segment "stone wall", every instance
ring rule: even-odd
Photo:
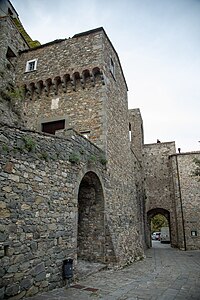
[[[19,299],[24,296],[30,296],[40,291],[54,288],[63,285],[62,276],[62,264],[63,260],[70,257],[74,259],[76,265],[77,255],[77,235],[81,235],[77,228],[78,222],[78,202],[81,207],[81,182],[86,174],[89,179],[83,179],[88,192],[101,190],[101,194],[96,192],[101,198],[101,204],[104,208],[104,200],[103,196],[107,178],[105,163],[102,159],[103,152],[84,138],[73,131],[67,132],[67,137],[63,138],[27,131],[1,126],[0,141],[1,168],[0,177],[1,186],[0,205],[1,215],[0,234],[0,252],[1,300],[5,292],[5,297],[10,297],[17,294]],[[87,250],[95,262],[101,254],[101,261],[106,261],[105,256],[114,255],[110,237],[105,238],[105,231],[96,232],[103,248],[106,240],[107,248],[103,254],[94,249],[93,242],[87,243]],[[101,221],[104,220],[104,210],[96,208],[96,218],[93,206],[93,219],[89,214],[90,224],[95,230],[99,211],[101,211]],[[99,202],[99,198],[92,197],[85,194],[95,202]],[[99,185],[95,184],[93,176],[98,179]],[[92,233],[88,233],[92,242],[93,238]]]
[[[110,212],[109,217],[110,231],[114,237],[113,242],[116,247],[118,253],[125,253],[122,259],[126,264],[127,258],[131,262],[136,257],[143,255],[143,237],[138,217],[138,211],[140,207],[138,204],[143,198],[143,194],[139,195],[137,187],[137,170],[134,168],[137,163],[135,156],[131,149],[129,138],[129,121],[128,112],[127,87],[120,64],[118,56],[112,45],[106,35],[103,36],[104,53],[103,51],[104,62],[103,73],[105,77],[105,87],[106,91],[104,105],[104,110],[106,118],[106,128],[104,124],[106,132],[106,151],[108,162],[107,166],[113,188],[112,194],[108,194],[107,198],[106,209]]]
[[[121,265],[127,264],[143,256],[142,246],[143,237],[138,220],[140,209],[137,205],[142,198],[138,195],[135,200],[135,194],[128,191],[118,189],[118,184],[108,170],[104,152],[73,130],[62,131],[62,137],[39,133],[28,130],[23,130],[2,125],[0,132],[1,171],[0,175],[1,185],[0,203],[1,217],[0,229],[1,297],[9,297],[17,295],[18,299],[25,296],[30,296],[39,292],[63,285],[62,274],[62,266],[63,260],[70,257],[74,259],[76,271],[77,258]],[[127,206],[128,196],[130,201]],[[117,199],[112,197],[117,195]]]
[[[143,152],[145,181],[146,201],[146,210],[147,216],[149,213],[149,218],[148,222],[150,222],[150,218],[159,213],[160,213],[166,216],[169,222],[170,229],[171,235],[171,242],[172,246],[177,246],[177,235],[176,218],[175,209],[174,198],[172,194],[172,176],[169,159],[169,156],[175,153],[175,142],[167,142],[169,143],[164,143],[148,144],[144,145]],[[149,239],[150,237],[150,228],[149,230]],[[149,243],[150,246],[150,240]]]
[[[5,17],[0,17],[0,121],[6,122],[11,125],[19,125],[23,124],[22,119],[20,106],[20,102],[16,101],[18,99],[18,95],[12,92],[15,86],[15,69],[17,61],[18,51],[23,50],[28,48],[27,44],[17,29],[12,19],[8,16],[3,16]]]
[[[200,225],[199,221],[200,217],[200,184],[199,177],[194,175],[195,167],[196,169],[195,159],[200,159],[200,152],[192,152],[190,153],[184,153],[173,155],[170,158],[172,166],[173,175],[174,195],[176,202],[177,225],[178,227],[178,244],[181,249],[187,250],[200,249]]]

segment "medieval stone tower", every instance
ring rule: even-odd
[[[144,196],[142,167],[140,153],[141,142],[136,141],[132,150],[129,136],[130,126],[127,97],[127,87],[118,55],[102,27],[76,35],[70,39],[58,40],[32,48],[25,42],[11,15],[2,16],[1,21],[4,25],[2,33],[5,41],[2,50],[2,65],[5,70],[5,63],[11,63],[12,85],[7,84],[8,74],[4,73],[5,82],[2,87],[4,103],[4,119],[1,127],[2,185],[2,229],[4,233],[2,243],[3,292],[7,297],[17,294],[28,296],[45,289],[49,289],[62,285],[62,269],[63,259],[73,258],[75,270],[79,259],[110,264],[124,265],[142,257],[144,248]],[[12,37],[14,33],[24,43],[22,48],[14,49]],[[17,122],[9,124],[9,118],[13,120],[13,113],[18,117]],[[6,281],[7,272],[9,272],[11,281]],[[28,285],[24,287],[24,280],[28,277]],[[13,280],[18,288],[12,286]],[[135,143],[133,134],[131,143]]]

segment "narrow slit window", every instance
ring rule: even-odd
[[[115,77],[115,66],[114,62],[112,58],[110,58],[110,70],[113,76]]]
[[[132,137],[131,124],[129,122],[129,140],[131,143]]]

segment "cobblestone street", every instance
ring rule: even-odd
[[[137,299],[160,300],[170,300],[174,299],[179,300],[200,300],[200,251],[181,251],[170,247],[170,245],[164,244],[154,240],[152,248],[146,251],[146,260],[135,262],[132,265],[120,270],[115,271],[111,270],[106,270],[96,273],[77,283],[73,283],[70,288],[63,288],[38,295],[27,299],[36,300],[79,300],[93,299],[116,300],[133,300]]]

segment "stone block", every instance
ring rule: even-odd
[[[19,290],[19,288],[20,288],[18,283],[15,283],[15,284],[7,286],[6,290],[5,291],[5,295],[8,296],[13,296],[17,294],[18,294]]]
[[[6,272],[4,268],[2,267],[0,267],[0,278],[2,278],[5,274]]]
[[[1,287],[3,288],[0,288],[0,300],[3,300],[4,298],[5,287]]]
[[[0,249],[0,258],[4,256],[4,249]]]
[[[13,259],[13,263],[15,264],[19,263],[24,262],[24,255],[22,254],[17,254],[19,255],[15,255]]]
[[[30,297],[38,293],[38,289],[39,291],[38,287],[34,286],[33,286],[27,291],[26,296],[26,297]]]
[[[20,289],[23,290],[27,290],[31,287],[33,283],[33,279],[29,278],[24,278],[20,283]]]
[[[22,299],[25,295],[26,293],[27,292],[23,291],[17,295],[13,297],[9,298],[9,300],[17,300]]]
[[[6,208],[6,203],[2,201],[0,201],[0,209],[2,210]]]
[[[41,273],[37,275],[36,274],[35,280],[36,282],[40,281],[44,281],[42,280],[46,279],[46,272],[43,272]]]
[[[4,233],[0,232],[0,242],[5,242],[7,239],[8,238],[8,234],[6,233]]]
[[[39,274],[43,272],[45,272],[45,266],[43,262],[37,265],[31,270],[30,274],[34,275],[32,276],[37,276]]]
[[[16,273],[18,270],[19,266],[17,265],[12,265],[8,268],[7,272],[10,273]]]
[[[9,179],[15,182],[19,182],[19,176],[17,175],[11,174],[8,176],[8,180]]]
[[[8,162],[7,162],[4,168],[4,171],[8,173],[12,173],[14,165],[12,164],[14,163]]]

